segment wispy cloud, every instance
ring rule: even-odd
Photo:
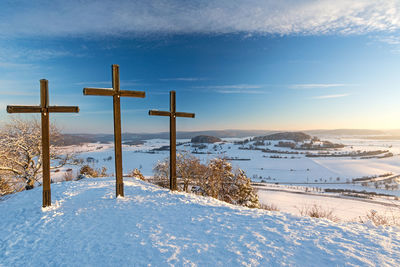
[[[4,62],[0,62],[0,68],[11,69],[30,69],[38,67],[32,64],[18,63]]]
[[[88,111],[84,110],[84,113],[87,114],[113,114],[113,111],[111,110],[90,110]],[[123,109],[122,112],[125,113],[144,113],[148,112],[149,109]]]
[[[162,78],[158,80],[163,81],[180,81],[189,82],[202,81],[206,79],[204,78],[188,77],[180,77],[176,78]]]
[[[265,87],[264,85],[250,84],[232,84],[230,85],[219,85],[197,86],[193,86],[192,88],[197,90],[200,89],[204,89],[208,91],[211,91],[215,93],[226,94],[265,94],[269,92],[262,90],[254,90],[256,89],[260,89]]]
[[[391,36],[376,37],[380,40],[379,41],[386,43],[390,45],[400,45],[400,36],[390,35]]]
[[[258,90],[217,90],[216,93],[227,94],[268,94],[269,92]]]
[[[111,80],[109,81],[95,81],[79,82],[75,83],[75,85],[87,87],[93,87],[100,86],[104,87],[109,86],[111,87],[112,82]],[[138,81],[139,80],[124,80],[120,81],[121,86],[133,86],[142,85],[136,81]]]
[[[384,35],[376,36],[374,38],[375,41],[386,44],[389,48],[392,53],[396,54],[400,54],[400,36],[392,34],[388,35]]]
[[[265,87],[263,86],[265,85],[249,84],[233,84],[229,85],[215,85],[199,86],[195,86],[192,88],[205,89],[244,89],[257,89]]]
[[[290,88],[295,89],[307,89],[324,88],[329,88],[340,87],[349,86],[349,84],[333,83],[317,83],[313,84],[294,84],[289,86]]]
[[[3,37],[38,36],[123,36],[165,33],[234,33],[241,32],[259,34],[327,34],[334,33],[349,34],[382,31],[392,31],[400,28],[400,0],[321,0],[317,1],[313,0],[226,0],[204,1],[200,0],[186,1],[175,0],[165,1],[161,0],[133,1],[128,0],[78,1],[67,1],[63,0],[43,1],[20,0],[15,2],[3,1],[0,5],[0,31]]]
[[[333,95],[329,95],[315,96],[311,98],[313,99],[326,99],[337,98],[346,97],[350,95],[348,94],[331,94]]]
[[[0,49],[0,60],[5,64],[15,64],[8,62],[13,62],[21,60],[28,61],[44,60],[62,57],[67,57],[71,56],[78,57],[83,56],[81,55],[73,54],[72,52],[61,49],[57,50],[53,49],[34,49],[23,47],[9,47],[11,46],[6,47],[7,44],[2,44],[2,46]]]
[[[215,93],[224,94],[267,94],[270,92],[262,90],[258,90],[256,89],[261,89],[265,87],[264,85],[250,84],[231,84],[229,85],[217,85],[197,86],[193,86],[192,89],[198,90],[200,89],[208,91]]]

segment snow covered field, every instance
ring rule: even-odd
[[[376,227],[370,224],[348,223],[335,223],[325,220],[298,217],[283,213],[237,207],[209,198],[181,193],[174,193],[129,177],[125,179],[125,197],[115,199],[114,194],[115,187],[114,178],[100,178],[52,184],[53,207],[41,209],[41,187],[21,192],[0,203],[0,213],[3,217],[0,221],[0,266],[162,266],[166,265],[185,266],[279,266],[283,265],[302,266],[400,266],[400,232],[398,228],[385,227]]]
[[[273,205],[279,209],[279,211],[286,212],[300,216],[302,210],[309,208],[315,205],[326,211],[332,211],[332,215],[339,221],[345,221],[356,222],[365,218],[373,209],[377,214],[386,218],[393,218],[397,221],[400,221],[400,201],[379,201],[379,200],[368,202],[363,199],[337,197],[327,194],[305,194],[300,191],[300,193],[294,193],[287,189],[282,191],[260,190],[258,191],[259,201],[265,204]]]
[[[367,186],[361,186],[361,183],[351,184],[352,179],[367,176],[380,175],[388,173],[400,174],[400,141],[375,141],[360,139],[330,139],[330,141],[347,145],[343,149],[337,150],[344,153],[357,151],[388,150],[393,153],[393,157],[363,159],[352,157],[307,157],[303,154],[283,154],[265,153],[259,150],[244,150],[248,146],[237,145],[232,142],[245,139],[225,138],[223,143],[211,144],[205,144],[205,148],[197,148],[186,139],[177,140],[177,144],[182,143],[177,148],[178,152],[189,152],[200,158],[205,162],[210,159],[217,157],[237,158],[242,160],[231,160],[233,166],[244,169],[249,177],[254,181],[260,181],[286,183],[311,183],[322,188],[340,188],[356,190],[364,190],[400,196],[400,190],[385,190],[382,186],[375,188],[372,183]],[[153,139],[147,141],[142,145],[131,146],[123,145],[123,166],[125,174],[137,167],[146,176],[153,176],[152,170],[157,161],[165,159],[169,156],[169,151],[151,151],[170,144],[168,139]],[[92,158],[91,164],[98,168],[106,166],[111,175],[114,171],[114,155],[113,146],[109,144],[88,144],[78,148],[78,157],[86,160]],[[273,146],[279,141],[271,141],[271,145],[261,147],[275,150],[286,151],[290,149]],[[279,156],[288,158],[271,158],[271,156]],[[52,176],[57,178],[57,173]]]
[[[238,167],[244,169],[249,177],[255,182],[264,181],[268,183],[293,184],[304,188],[340,189],[372,192],[400,196],[400,190],[385,189],[382,183],[377,189],[372,182],[363,186],[361,182],[351,183],[351,179],[366,176],[381,175],[387,173],[400,174],[400,141],[383,141],[348,138],[344,139],[330,138],[331,142],[345,144],[344,148],[336,150],[345,153],[359,150],[363,151],[388,150],[393,153],[393,157],[364,159],[348,157],[307,157],[303,154],[283,154],[265,153],[259,150],[245,150],[248,145],[236,145],[233,141],[242,141],[247,138],[224,138],[224,143],[206,144],[202,148],[192,144],[188,139],[177,140],[178,146],[178,152],[189,152],[200,158],[205,162],[216,157],[223,157],[241,159],[231,161],[234,167]],[[262,203],[267,204],[274,204],[282,211],[299,214],[299,206],[309,206],[318,203],[326,209],[332,209],[335,216],[344,221],[359,220],[359,216],[364,216],[372,209],[383,215],[389,215],[393,212],[392,208],[378,203],[362,202],[363,199],[338,199],[334,193],[335,198],[331,198],[296,194],[274,191],[259,191],[259,196]],[[169,139],[151,139],[140,145],[123,145],[123,166],[125,175],[137,167],[145,176],[149,177],[153,175],[153,168],[157,161],[165,159],[169,156],[169,151],[153,151],[169,144]],[[114,173],[114,152],[112,144],[85,144],[84,146],[74,147],[67,147],[66,151],[70,152],[75,151],[77,157],[83,159],[88,164],[98,168],[106,166],[110,175]],[[287,151],[290,149],[273,146],[279,142],[271,140],[271,144],[263,147],[275,150]],[[63,180],[64,171],[52,173],[52,180]],[[77,173],[78,166],[66,166],[64,170],[71,168]],[[400,206],[400,201],[391,199],[390,201]],[[275,155],[288,158],[271,158],[270,155]],[[399,214],[399,208],[395,208],[394,212]],[[379,196],[374,198],[379,201]]]

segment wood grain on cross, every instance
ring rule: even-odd
[[[49,106],[48,80],[42,79],[40,82],[40,106],[7,106],[7,113],[41,113],[41,124],[42,146],[42,153],[43,191],[43,195],[42,206],[46,207],[51,205],[51,189],[50,185],[51,181],[50,176],[50,142],[49,117],[49,113],[79,113],[79,107],[75,106]]]
[[[113,96],[113,106],[114,128],[114,139],[115,161],[116,185],[116,196],[124,196],[123,180],[122,159],[121,127],[120,97],[134,97],[145,98],[145,92],[139,91],[120,90],[119,66],[115,64],[112,67],[112,88],[83,88],[83,95]]]
[[[148,115],[159,116],[166,116],[170,117],[170,190],[177,190],[176,173],[176,117],[180,117],[193,118],[195,117],[195,113],[176,112],[176,91],[170,91],[170,111],[166,111],[150,110]]]

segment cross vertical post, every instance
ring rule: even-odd
[[[124,196],[123,177],[122,179],[123,174],[122,167],[122,152],[121,129],[121,123],[120,100],[120,95],[118,94],[120,90],[119,71],[119,65],[112,65],[112,86],[115,92],[113,96],[113,107],[114,129],[115,156],[116,187],[116,196]]]
[[[171,111],[170,120],[170,178],[170,189],[173,190],[177,190],[176,177],[176,102],[175,91],[171,91],[170,94],[170,113]]]
[[[150,110],[148,115],[159,116],[170,116],[170,190],[177,190],[176,164],[176,117],[196,118],[194,113],[176,112],[176,91],[170,91],[170,112],[166,111]]]
[[[42,108],[41,115],[41,123],[42,145],[42,163],[43,169],[42,173],[43,193],[43,207],[51,206],[51,194],[50,185],[51,181],[50,176],[50,154],[49,147],[50,149],[49,124],[49,119],[48,108],[49,104],[48,89],[48,81],[44,79],[40,79],[41,107]]]
[[[44,79],[40,79],[40,106],[13,106],[7,105],[7,113],[41,113],[41,132],[42,154],[42,191],[43,189],[42,198],[42,207],[51,206],[51,192],[50,161],[50,132],[49,113],[79,113],[79,107],[75,106],[49,106],[49,97],[48,80]]]
[[[141,91],[136,91],[120,90],[119,66],[113,63],[112,68],[112,88],[83,88],[83,94],[86,95],[109,96],[113,96],[113,110],[114,132],[114,141],[115,163],[116,187],[116,196],[124,196],[123,174],[122,161],[122,152],[121,129],[121,116],[120,101],[120,97],[134,97],[145,98],[145,92]]]

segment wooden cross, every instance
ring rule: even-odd
[[[115,161],[116,183],[116,196],[124,196],[123,178],[122,161],[122,155],[121,132],[121,122],[120,101],[120,97],[136,97],[145,98],[145,92],[141,91],[136,91],[120,90],[119,66],[113,63],[112,68],[112,88],[83,88],[83,94],[86,95],[113,96],[113,106],[114,128],[114,139]]]
[[[176,91],[170,91],[170,112],[166,111],[150,110],[148,115],[161,116],[170,116],[170,190],[177,190],[176,173],[176,117],[196,118],[194,113],[176,112]]]
[[[42,206],[44,207],[51,206],[50,167],[50,141],[49,134],[50,136],[49,123],[49,113],[79,113],[79,107],[75,106],[49,106],[48,80],[42,79],[40,82],[40,106],[7,106],[7,113],[41,113],[41,124],[42,146],[42,153],[43,191],[43,195]]]

